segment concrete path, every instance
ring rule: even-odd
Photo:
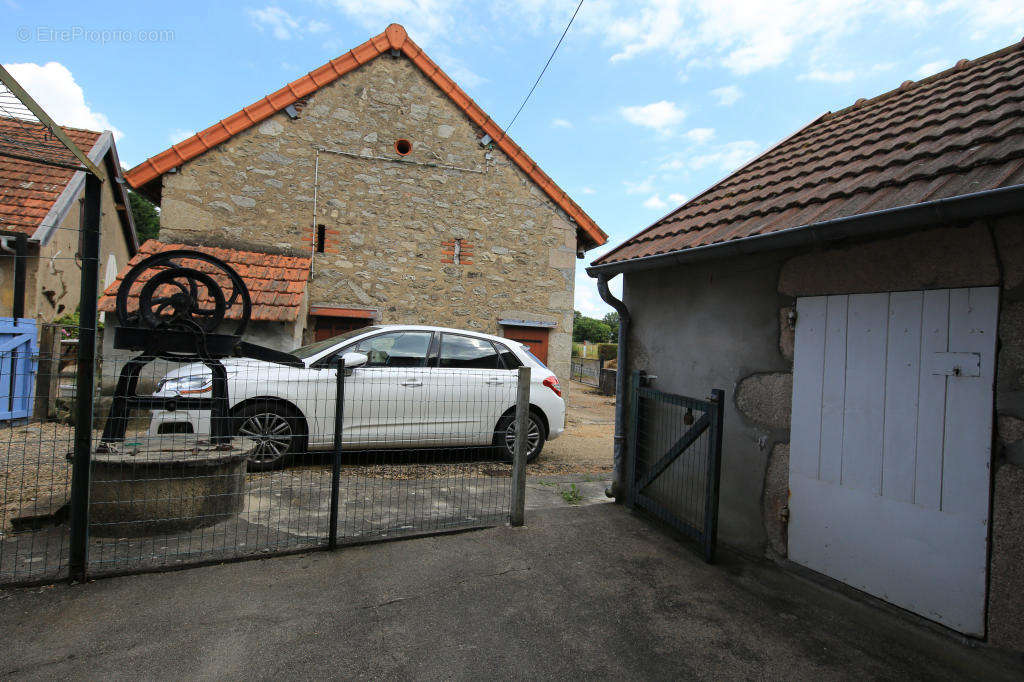
[[[982,647],[969,647],[950,635],[912,624],[909,619],[823,588],[764,563],[751,563],[725,553],[718,565],[704,565],[695,552],[643,518],[612,504],[533,510],[524,529],[508,527],[166,573],[107,579],[83,585],[0,591],[0,638],[4,643],[0,677],[25,679],[84,678],[123,679],[308,678],[527,679],[611,678],[926,679],[1022,679],[1024,664]]]

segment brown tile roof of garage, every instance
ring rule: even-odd
[[[391,24],[380,34],[215,124],[141,163],[125,173],[125,178],[134,189],[139,190],[173,168],[204,153],[215,146],[304,98],[364,64],[391,50],[398,51],[412,61],[484,133],[543,191],[576,222],[580,229],[594,245],[599,246],[607,242],[607,236],[586,212],[541,169],[532,158],[503,131],[407,34],[400,24]]]
[[[204,247],[179,244],[166,244],[152,239],[145,242],[138,252],[118,274],[117,278],[105,291],[99,302],[99,311],[114,312],[117,290],[129,270],[144,259],[159,252],[181,249],[198,250],[223,260],[239,274],[249,290],[252,302],[251,319],[257,321],[270,321],[289,322],[297,319],[301,311],[302,303],[309,277],[310,258],[279,255],[222,248]],[[138,293],[148,278],[140,278],[133,288],[131,299],[135,303],[129,306],[130,311],[137,307]],[[212,273],[218,272],[211,266],[201,261],[189,262],[189,267]],[[226,318],[238,319],[240,306],[235,305],[227,311]]]
[[[594,262],[597,266],[729,242],[792,228],[807,227],[830,220],[1024,184],[1024,41],[972,61],[963,60],[954,67],[916,83],[906,82],[900,88],[821,117],[720,182]]]

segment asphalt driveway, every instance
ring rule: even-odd
[[[1023,663],[913,623],[907,618],[827,589],[766,564],[723,553],[720,563],[710,567],[660,528],[614,504],[532,510],[525,528],[508,527],[172,572],[107,579],[76,586],[65,585],[0,592],[0,637],[4,643],[0,676],[33,679],[74,677],[125,679],[348,677],[363,678],[738,678],[1021,679]]]

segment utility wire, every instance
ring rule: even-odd
[[[543,68],[510,122],[505,128],[502,137],[506,137],[509,131],[537,87],[540,81],[554,57],[567,34],[582,5],[585,0],[580,0],[573,14]]]

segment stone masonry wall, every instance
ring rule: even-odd
[[[161,240],[293,254],[310,254],[314,223],[327,229],[326,253],[315,254],[309,297],[310,304],[379,309],[382,322],[438,324],[501,334],[497,321],[505,317],[555,322],[549,341],[549,363],[554,372],[567,378],[571,343],[576,236],[573,222],[501,152],[479,146],[480,132],[450,100],[405,57],[381,56],[311,95],[296,120],[281,112],[163,177]],[[320,152],[314,216],[314,173],[317,145],[367,158]],[[461,264],[446,262],[453,240],[464,240]],[[412,142],[412,152],[401,158],[394,148],[398,138]]]

